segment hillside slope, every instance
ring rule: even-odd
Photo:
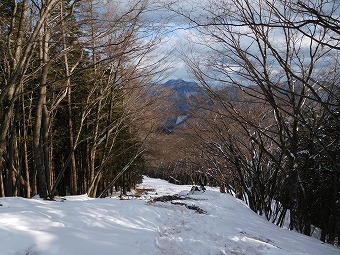
[[[144,193],[137,198],[131,196],[122,201],[117,197],[101,199],[91,199],[86,196],[72,196],[54,201],[45,201],[38,199],[6,198],[0,198],[0,255],[54,255],[127,254],[148,254],[152,255],[165,254],[200,254],[205,255],[209,254],[266,255],[336,255],[340,254],[340,250],[317,240],[288,230],[279,228],[252,212],[240,201],[228,195],[219,193],[217,189],[209,188],[204,193],[198,192],[188,195],[191,187],[171,184],[162,180],[144,177],[144,182],[139,187]],[[157,201],[149,201],[154,197],[158,197],[168,195]],[[178,193],[180,196],[170,196]]]

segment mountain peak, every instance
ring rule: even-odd
[[[163,84],[164,86],[171,87],[171,89],[180,94],[195,93],[199,92],[199,87],[197,83],[192,81],[186,81],[182,79],[171,79],[173,80],[169,80]]]
[[[186,81],[182,79],[173,79],[166,81],[164,84],[164,85],[169,86],[190,86],[188,85],[193,86],[197,86],[197,83],[196,83],[192,81]]]

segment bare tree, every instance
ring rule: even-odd
[[[58,193],[65,194],[70,190],[72,194],[89,192],[92,197],[100,193],[114,176],[108,174],[110,167],[123,155],[132,159],[143,150],[134,150],[132,144],[139,145],[139,131],[135,123],[142,122],[142,110],[150,104],[151,99],[145,102],[141,99],[147,92],[153,76],[160,73],[159,63],[162,59],[154,60],[152,52],[160,41],[159,32],[155,25],[145,19],[149,1],[132,1],[127,4],[109,3],[90,1],[74,1],[68,2],[55,0],[31,2],[25,0],[12,2],[0,7],[5,19],[1,21],[1,54],[1,85],[0,96],[1,100],[0,149],[0,187],[2,196],[25,191],[28,197],[37,193],[43,198],[52,197]],[[123,135],[129,133],[131,137],[127,137],[124,149],[117,147],[117,142]],[[68,133],[67,140],[59,134]],[[122,171],[132,176],[133,171]],[[102,8],[106,4],[113,8]],[[135,155],[127,155],[133,151]],[[28,155],[34,155],[33,159]]]
[[[12,118],[14,113],[13,108],[18,97],[27,79],[28,74],[27,70],[31,67],[31,60],[35,52],[37,43],[44,33],[44,27],[57,1],[58,0],[53,0],[42,3],[39,10],[30,3],[28,1],[16,2],[12,5],[10,12],[11,21],[8,25],[7,35],[7,39],[4,47],[7,51],[3,58],[1,70],[2,70],[2,88],[0,94],[1,101],[3,101],[3,108],[5,109],[2,113],[0,149],[0,159],[3,162],[5,154],[7,139],[6,139]],[[3,173],[3,163],[0,163],[0,172]],[[33,11],[29,11],[31,6]],[[28,26],[33,23],[33,26]]]
[[[298,168],[299,145],[303,135],[300,131],[302,127],[314,132],[316,127],[310,124],[310,117],[306,113],[313,109],[320,113],[324,111],[336,119],[333,109],[338,105],[337,87],[339,79],[337,69],[338,59],[336,29],[337,1],[323,1],[313,6],[311,1],[298,1],[297,5],[290,1],[285,1],[283,6],[280,1],[260,1],[235,0],[231,1],[212,1],[196,17],[194,12],[185,13],[181,10],[175,10],[189,20],[200,36],[199,43],[205,54],[187,55],[187,62],[192,71],[213,100],[223,107],[228,115],[218,113],[222,119],[221,125],[217,125],[227,134],[218,138],[220,142],[207,148],[211,151],[219,151],[222,157],[226,158],[238,169],[249,170],[240,174],[240,178],[245,178],[257,162],[265,166],[269,161],[288,178],[282,180],[277,179],[277,186],[282,188],[269,196],[283,203],[283,211],[290,208],[290,228],[309,234],[310,224],[302,224],[303,212],[300,206],[302,202],[300,194],[304,187],[301,172]],[[265,111],[254,120],[251,115],[246,115],[243,109],[228,98],[221,98],[215,91],[215,85],[229,86],[229,90],[239,89],[250,98],[240,104],[260,105]],[[224,124],[231,117],[244,131],[251,143],[245,143],[240,140],[240,148],[228,134],[229,126]],[[337,213],[336,200],[332,201],[333,214]],[[244,155],[244,149],[249,150],[248,157],[241,160]],[[332,182],[337,185],[338,177]],[[221,143],[228,146],[223,149]],[[265,194],[269,195],[271,191],[267,190]],[[263,174],[263,167],[258,173]],[[330,26],[325,25],[327,19]],[[252,107],[251,112],[258,108]]]

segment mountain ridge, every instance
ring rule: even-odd
[[[161,85],[170,89],[174,96],[173,99],[175,103],[177,109],[178,115],[174,116],[169,119],[164,127],[163,127],[166,132],[171,133],[174,131],[177,126],[183,125],[186,121],[190,114],[189,112],[192,107],[196,107],[191,103],[195,98],[203,96],[202,90],[196,82],[190,81],[186,81],[182,79],[170,79]]]

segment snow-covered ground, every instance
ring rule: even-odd
[[[213,255],[227,254],[235,255],[340,255],[340,249],[323,243],[318,240],[285,229],[281,229],[252,212],[240,201],[228,195],[219,193],[217,189],[208,188],[207,192],[185,196],[189,191],[191,187],[171,184],[162,180],[144,177],[144,182],[138,188],[155,189],[137,199],[131,197],[125,200],[121,200],[117,197],[101,199],[91,199],[86,196],[68,196],[66,200],[46,201],[39,199],[7,198],[0,198],[0,255],[115,255],[119,254],[138,255],[148,254],[152,255],[165,254],[174,255],[178,254]],[[149,202],[150,197],[181,194],[184,200]],[[198,214],[197,208],[203,209]]]

